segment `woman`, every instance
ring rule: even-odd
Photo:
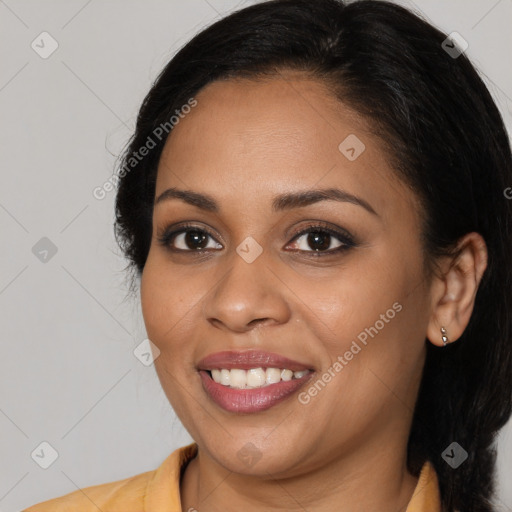
[[[30,512],[69,510],[136,511],[264,510],[493,511],[495,436],[511,415],[512,211],[504,190],[512,185],[511,151],[502,119],[489,93],[455,37],[450,38],[405,9],[383,1],[274,0],[251,6],[220,20],[193,38],[166,66],[142,104],[135,131],[118,172],[116,234],[138,280],[145,325],[155,353],[155,367],[167,398],[196,443],[173,452],[157,470],[112,483],[90,487],[26,509]]]

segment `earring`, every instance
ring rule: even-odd
[[[448,341],[448,337],[446,336],[447,332],[445,328],[443,327],[441,327],[441,331],[443,344],[444,348],[447,345]]]

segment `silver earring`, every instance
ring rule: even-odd
[[[448,341],[448,337],[446,336],[447,332],[445,328],[443,327],[441,327],[441,331],[443,344],[444,348],[447,345]]]

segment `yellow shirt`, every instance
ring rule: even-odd
[[[78,490],[63,496],[37,504],[26,509],[22,512],[104,512],[182,512],[180,497],[180,478],[182,469],[197,453],[197,444],[193,443],[176,450],[168,456],[157,470],[147,472],[119,481],[92,486]],[[427,461],[422,468],[416,488],[405,512],[441,512],[441,506],[437,475],[431,463]]]

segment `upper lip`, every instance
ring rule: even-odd
[[[261,367],[287,369],[294,371],[308,370],[312,369],[310,365],[301,363],[278,354],[257,350],[248,350],[246,351],[224,351],[210,354],[199,361],[196,367],[200,370],[225,369],[248,369]]]

